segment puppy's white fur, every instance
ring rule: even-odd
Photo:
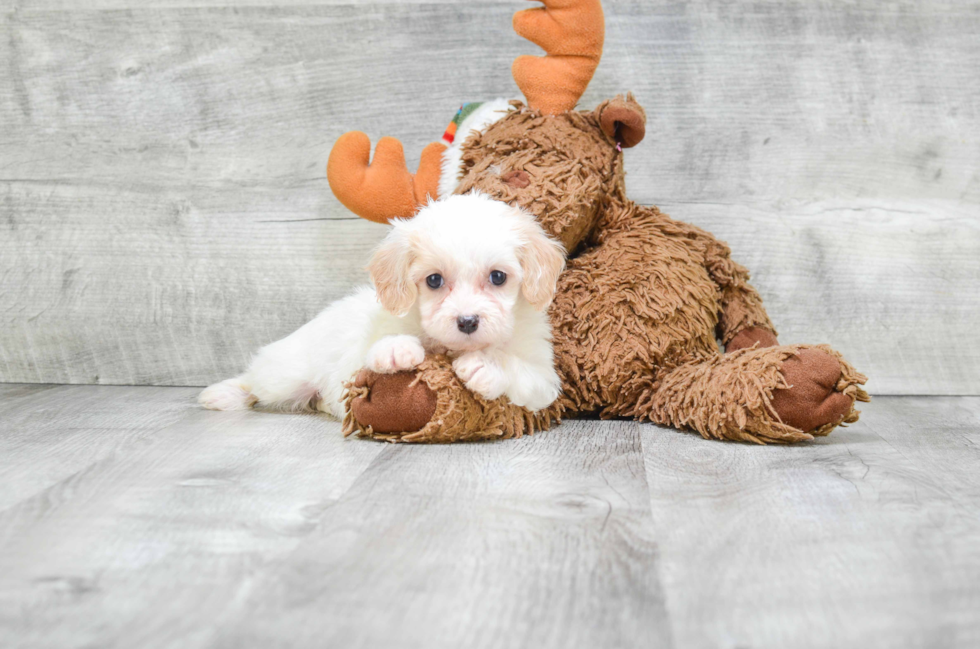
[[[343,418],[342,387],[362,366],[386,374],[418,367],[427,352],[448,352],[454,359],[454,370],[469,389],[491,400],[505,394],[512,403],[535,411],[548,406],[559,396],[560,382],[554,369],[550,327],[545,311],[554,296],[557,279],[565,264],[561,245],[548,238],[532,216],[518,209],[476,193],[431,202],[412,219],[393,221],[393,228],[372,257],[369,269],[375,288],[365,287],[325,308],[316,318],[288,336],[259,350],[245,374],[210,386],[199,395],[203,406],[218,410],[246,409],[254,405],[291,410],[317,409]],[[457,317],[479,316],[478,329],[468,334],[459,330]],[[492,270],[506,273],[506,281],[498,287],[490,279]],[[433,290],[426,281],[431,275],[441,275],[443,284]]]

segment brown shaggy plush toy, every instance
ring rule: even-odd
[[[514,30],[545,49],[547,57],[519,57],[512,72],[528,103],[514,101],[497,117],[464,130],[465,140],[451,151],[443,142],[427,146],[417,174],[408,173],[399,141],[382,138],[369,166],[370,142],[363,133],[345,133],[332,150],[327,174],[336,197],[359,216],[380,222],[413,215],[423,202],[448,187],[457,194],[477,190],[530,211],[571,252],[550,311],[558,372],[563,382],[563,396],[548,410],[533,414],[502,399],[487,401],[469,392],[455,375],[448,357],[428,357],[416,371],[385,376],[363,370],[350,382],[345,432],[401,442],[435,442],[514,437],[545,428],[565,416],[627,417],[698,431],[703,437],[764,443],[809,441],[859,417],[853,402],[868,400],[863,377],[829,346],[782,345],[745,268],[731,260],[729,247],[701,229],[672,219],[655,208],[637,205],[626,196],[622,149],[635,146],[644,138],[645,112],[630,95],[605,101],[592,111],[573,111],[601,56],[604,26],[599,0],[543,0],[545,6],[516,13]],[[442,168],[455,161],[447,183]],[[452,144],[452,127],[443,138]]]

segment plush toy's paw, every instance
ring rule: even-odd
[[[771,402],[772,407],[779,416],[783,423],[806,432],[812,432],[826,426],[842,422],[850,415],[856,398],[867,400],[866,394],[861,390],[839,391],[842,377],[841,361],[830,354],[818,348],[806,348],[784,361],[780,370],[790,388],[774,390]]]
[[[779,346],[777,336],[767,329],[759,327],[749,327],[739,332],[729,341],[725,347],[726,353],[735,351],[745,348],[750,348],[758,343],[760,348]]]
[[[377,342],[369,349],[366,360],[367,368],[376,372],[384,374],[389,374],[414,369],[425,359],[425,351],[417,337],[409,335],[395,335],[383,338]]]
[[[501,396],[507,388],[507,378],[503,370],[484,353],[478,351],[464,353],[453,362],[453,368],[456,374],[464,383],[468,389],[488,400],[493,400]]]
[[[353,383],[353,390],[360,395],[350,400],[350,410],[354,417],[365,426],[370,426],[374,432],[379,434],[408,433],[419,431],[429,423],[436,409],[437,400],[436,395],[424,382],[419,381],[415,372],[403,372],[391,374],[380,374],[363,368],[358,374]]]
[[[557,421],[561,409],[556,405],[535,413],[514,405],[507,399],[485,400],[466,388],[453,368],[451,358],[438,354],[428,356],[415,371],[392,374],[382,374],[362,369],[350,384],[344,397],[344,431],[346,435],[355,434],[393,442],[438,443],[519,437],[548,427]]]

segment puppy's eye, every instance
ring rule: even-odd
[[[426,283],[429,288],[433,290],[439,289],[443,286],[444,282],[443,277],[439,274],[430,274],[426,279]]]
[[[497,286],[503,285],[506,282],[507,276],[503,271],[493,270],[490,274],[490,279],[491,283]]]

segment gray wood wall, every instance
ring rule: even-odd
[[[4,0],[0,5],[0,381],[198,385],[239,372],[253,349],[289,332],[365,277],[362,263],[385,229],[353,217],[332,197],[323,172],[331,144],[350,129],[402,138],[412,166],[425,143],[439,137],[459,102],[519,94],[508,72],[513,57],[537,49],[510,32],[510,14],[528,5],[517,0],[416,2],[295,1],[167,0],[89,0]],[[581,107],[631,89],[648,111],[648,139],[627,154],[630,195],[717,233],[750,269],[785,342],[830,342],[870,376],[875,394],[980,394],[980,356],[975,333],[980,317],[980,2],[909,1],[663,2],[606,0],[607,50]]]

